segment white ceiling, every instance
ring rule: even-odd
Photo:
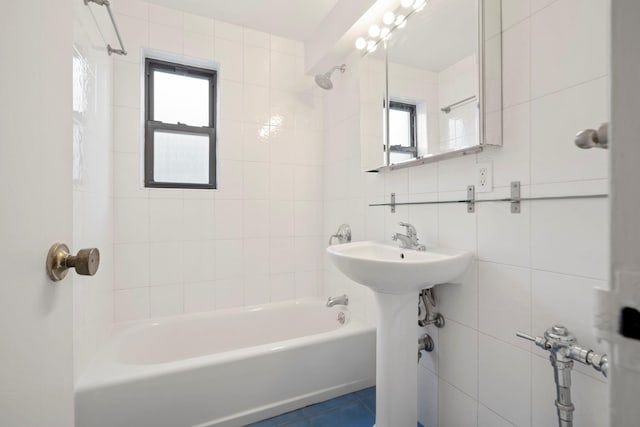
[[[146,0],[147,2],[240,25],[284,37],[301,41],[307,40],[314,32],[322,21],[336,4],[339,0]]]

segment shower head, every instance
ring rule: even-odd
[[[330,90],[333,88],[333,84],[331,80],[331,76],[335,70],[340,70],[343,74],[346,69],[346,64],[341,64],[343,65],[333,67],[331,70],[323,74],[319,74],[315,76],[315,81],[317,85],[321,88],[326,90]]]

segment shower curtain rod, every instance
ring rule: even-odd
[[[114,53],[120,55],[127,55],[122,39],[120,34],[113,14],[111,9],[109,0],[84,0],[84,4],[88,6],[91,2],[101,6],[105,6],[109,14],[111,21],[113,25],[116,36],[120,45],[120,49],[115,49],[109,44],[107,44],[107,48],[109,55]]]

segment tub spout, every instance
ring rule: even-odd
[[[336,305],[348,305],[348,298],[346,294],[343,295],[335,297],[329,297],[326,304],[327,307],[332,307]]]

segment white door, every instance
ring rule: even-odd
[[[611,427],[637,427],[640,423],[640,341],[640,320],[636,316],[640,307],[640,41],[640,1],[612,0],[612,34],[612,75],[611,164],[612,187],[611,192],[612,246],[611,293],[604,294],[597,321],[601,330],[611,343],[611,373],[610,377]],[[625,307],[627,315],[623,318],[622,313]],[[594,58],[594,60],[607,60],[607,58]]]
[[[71,1],[32,0],[28,1],[3,1],[0,16],[0,427],[73,427],[72,275],[54,285],[45,275],[45,258],[51,244],[57,241],[70,243],[72,239],[72,214],[71,55],[73,27]]]

